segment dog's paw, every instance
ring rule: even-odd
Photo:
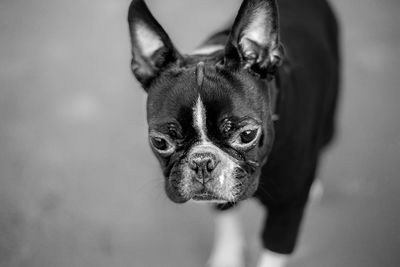
[[[257,267],[284,267],[287,265],[288,257],[287,255],[279,254],[265,249],[262,253],[259,260]]]

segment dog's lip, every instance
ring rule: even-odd
[[[197,194],[193,196],[192,199],[195,200],[217,200],[213,195],[207,194]]]
[[[213,194],[204,190],[202,190],[199,192],[194,194],[192,197],[193,200],[208,200],[206,201],[213,200],[222,200]]]

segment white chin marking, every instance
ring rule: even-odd
[[[163,43],[159,36],[143,24],[139,24],[136,28],[136,36],[138,40],[138,43],[140,47],[140,50],[143,56],[147,57],[151,56],[159,49],[165,45]]]
[[[242,233],[238,216],[237,215],[237,209],[217,213],[215,223],[215,235],[213,248],[210,257],[209,264],[206,266],[213,267],[244,267],[244,258],[243,251],[244,245]]]
[[[286,255],[275,253],[265,249],[262,253],[258,263],[257,267],[285,267],[287,264],[288,259],[288,255]]]
[[[220,174],[219,180],[221,185],[223,185],[225,180],[225,174],[224,172],[221,176]]]
[[[226,168],[224,169],[219,177],[220,184],[223,185],[228,177],[234,175],[235,167],[236,169],[236,164],[232,161],[227,161],[226,164]]]
[[[203,143],[205,143],[208,139],[206,133],[206,111],[200,96],[200,94],[193,109],[193,125],[199,135],[202,142]]]
[[[222,45],[210,45],[202,47],[201,47],[192,52],[193,55],[206,55],[211,54],[219,50],[221,50],[225,47]]]

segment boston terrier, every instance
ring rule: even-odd
[[[315,176],[320,154],[333,138],[337,97],[338,93],[340,60],[338,40],[338,25],[332,10],[326,0],[244,0],[231,27],[214,34],[196,51],[190,54],[180,54],[166,33],[150,12],[143,0],[132,0],[128,17],[132,49],[131,69],[147,94],[147,114],[149,143],[162,168],[167,196],[175,203],[184,203],[188,201],[213,202],[216,210],[216,233],[214,246],[208,265],[212,267],[244,267],[243,244],[239,226],[235,213],[235,207],[242,201],[249,198],[257,198],[268,213],[261,234],[263,249],[258,263],[258,267],[272,267],[285,266],[289,256],[294,250],[302,219]]]

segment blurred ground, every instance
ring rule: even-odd
[[[212,239],[212,215],[207,206],[177,205],[170,203],[164,195],[158,166],[147,145],[145,117],[145,95],[133,78],[129,69],[130,55],[126,15],[129,1],[80,1],[42,0],[38,1],[2,0],[0,6],[0,267],[126,267],[158,267],[205,266]],[[324,158],[319,174],[327,187],[323,200],[310,206],[298,249],[289,266],[333,266],[394,267],[400,265],[400,214],[399,210],[400,132],[399,50],[400,46],[400,3],[395,0],[335,0],[334,4],[339,14],[344,32],[344,78],[338,139]],[[224,24],[236,11],[240,1],[222,0],[148,0],[150,6],[179,48],[188,52],[217,27]],[[256,203],[248,202],[242,208],[248,238],[251,267],[257,254],[259,225],[262,215]]]

